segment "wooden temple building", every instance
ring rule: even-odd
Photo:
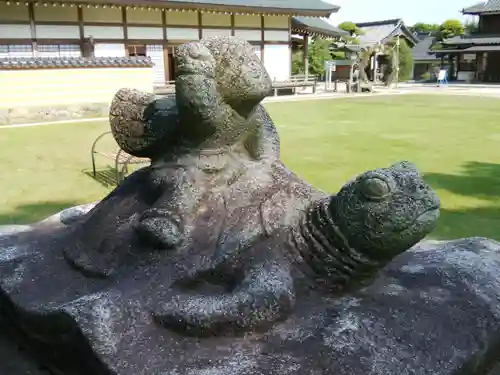
[[[477,32],[468,35],[452,37],[442,42],[442,48],[438,49],[434,51],[448,67],[449,75],[451,79],[463,80],[473,82],[500,82],[500,0],[489,0],[461,10],[464,15],[473,15],[479,17]]]
[[[263,61],[271,77],[276,80],[286,80],[291,74],[292,33],[325,35],[332,31],[318,28],[316,22],[319,17],[328,17],[340,8],[319,0],[263,0],[255,2],[250,0],[49,0],[32,0],[22,1],[0,0],[0,119],[0,123],[12,121],[4,119],[6,111],[10,113],[19,106],[43,108],[57,106],[58,110],[64,106],[86,103],[108,103],[113,93],[122,86],[152,90],[154,86],[161,86],[175,78],[174,47],[180,43],[218,35],[232,35],[247,39],[255,48],[255,52]]]

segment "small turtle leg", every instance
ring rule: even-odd
[[[271,261],[254,265],[246,272],[242,281],[232,293],[215,295],[195,295],[184,293],[175,295],[171,300],[159,303],[152,313],[158,323],[170,329],[193,335],[204,336],[211,336],[252,330],[267,327],[278,320],[285,318],[291,311],[295,302],[295,297],[292,278],[288,268],[276,261]]]

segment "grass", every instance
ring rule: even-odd
[[[282,143],[282,158],[288,167],[319,188],[334,192],[348,179],[365,170],[388,165],[402,159],[413,161],[424,172],[426,179],[438,192],[442,200],[442,216],[433,238],[452,238],[476,235],[500,239],[500,136],[500,125],[497,114],[499,99],[461,96],[404,95],[400,96],[375,96],[371,98],[345,99],[274,103],[266,105],[279,129]],[[0,130],[0,164],[3,168],[0,184],[0,223],[24,223],[36,221],[67,206],[97,200],[109,192],[111,188],[89,176],[90,162],[90,146],[97,135],[108,129],[106,123],[80,123]],[[100,159],[98,163],[102,168],[111,163],[105,159]]]

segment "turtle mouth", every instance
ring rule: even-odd
[[[422,227],[433,226],[438,218],[440,214],[440,206],[434,206],[421,213],[407,226],[399,231],[397,232],[401,233],[406,231],[412,228],[417,226]]]

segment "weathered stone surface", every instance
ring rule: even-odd
[[[76,206],[65,209],[39,222],[38,224],[47,224],[52,223],[68,225],[73,223],[89,212],[91,210],[98,204],[98,202],[95,202]]]
[[[439,198],[424,182],[415,167],[408,163],[399,163],[387,168],[383,168],[364,173],[343,187],[336,195],[316,201],[300,214],[297,222],[268,234],[268,239],[262,239],[242,249],[234,246],[225,246],[226,238],[246,238],[249,226],[231,227],[222,232],[222,240],[214,249],[212,258],[207,258],[207,271],[190,276],[187,281],[193,285],[207,284],[212,276],[205,276],[207,272],[221,279],[219,283],[227,292],[208,295],[194,286],[185,291],[180,291],[169,300],[157,300],[153,302],[153,316],[165,327],[185,333],[207,336],[219,335],[224,333],[259,330],[287,317],[293,310],[302,288],[320,289],[327,293],[343,291],[370,277],[398,254],[410,248],[434,229],[439,213]],[[236,220],[228,220],[229,225]]]
[[[40,227],[66,225],[70,225],[81,219],[85,215],[92,209],[93,209],[98,202],[92,202],[94,203],[85,204],[72,207],[63,210],[37,223],[21,225],[0,225],[0,236],[6,236],[12,234],[39,228]]]
[[[6,236],[11,234],[29,230],[32,228],[32,225],[4,225],[0,226],[0,236]]]
[[[0,335],[0,374],[5,375],[52,375],[48,370],[44,369],[31,358],[20,348],[12,342],[6,334],[3,331]]]
[[[500,314],[498,302],[500,298],[500,244],[491,240],[476,238],[442,242],[424,242],[395,259],[368,287],[346,296],[336,298],[309,294],[296,309],[293,317],[264,333],[238,337],[215,337],[201,340],[195,337],[184,337],[166,330],[158,330],[152,323],[148,313],[140,309],[132,299],[112,293],[96,294],[94,300],[87,298],[79,304],[67,306],[70,313],[87,314],[87,318],[107,316],[106,320],[87,320],[88,332],[94,345],[100,345],[100,355],[112,363],[113,373],[138,375],[172,373],[196,375],[255,374],[269,375],[292,374],[321,374],[454,375],[463,374],[480,375],[498,359],[498,347],[500,336]],[[113,340],[115,332],[122,332],[120,341]],[[92,373],[97,375],[109,373],[100,370]],[[21,372],[9,372],[10,375],[26,375]],[[89,373],[82,370],[66,374]]]
[[[225,228],[215,229],[214,225],[222,225],[217,210],[208,210],[199,219],[192,236],[193,241],[201,241],[172,253],[155,249],[128,234],[121,238],[126,254],[113,253],[116,271],[107,278],[92,278],[85,272],[70,267],[61,250],[72,243],[73,227],[39,227],[8,237],[0,237],[0,246],[5,250],[0,255],[0,297],[6,318],[14,337],[27,337],[20,341],[41,363],[69,374],[106,374],[109,368],[119,374],[147,374],[173,370],[179,366],[166,357],[178,357],[176,331],[186,338],[194,333],[213,337],[218,348],[222,345],[216,337],[229,332],[254,331],[260,347],[268,340],[266,329],[282,326],[278,321],[295,319],[295,311],[309,310],[311,292],[321,307],[323,299],[333,301],[321,283],[340,289],[349,281],[359,281],[364,274],[369,275],[395,255],[420,239],[433,227],[436,216],[425,216],[429,210],[436,210],[439,203],[433,192],[424,186],[417,171],[405,163],[388,169],[369,172],[350,183],[337,195],[326,201],[327,217],[311,217],[305,212],[304,220],[309,232],[316,227],[325,237],[346,226],[341,221],[346,218],[355,221],[362,219],[365,232],[378,225],[385,230],[363,240],[338,233],[325,247],[312,247],[311,238],[299,226],[292,242],[281,232],[275,232],[270,242],[253,245],[259,238],[258,227],[252,228],[254,217],[237,208],[226,217]],[[247,276],[228,294],[240,274]],[[215,230],[215,237],[210,237],[202,223]],[[241,345],[255,345],[245,339],[234,338]],[[316,256],[321,252],[326,253],[317,261],[312,261],[310,251]],[[219,349],[210,351],[209,357],[217,358],[220,354]],[[152,353],[168,349],[172,355]],[[293,303],[284,299],[284,295],[292,295]],[[183,372],[193,366],[186,362]],[[132,352],[139,354],[138,358],[130,358]],[[85,348],[87,339],[92,352]],[[101,260],[92,258],[92,265]],[[142,346],[146,336],[149,342]]]
[[[70,209],[69,221],[61,215],[27,230],[0,237],[0,332],[25,350],[29,358],[59,375],[233,374],[238,375],[395,374],[481,375],[497,353],[499,243],[480,239],[424,244],[404,253],[432,230],[439,212],[439,200],[412,164],[406,162],[361,174],[333,196],[317,190],[290,172],[279,160],[279,138],[271,120],[259,103],[270,88],[269,78],[247,42],[231,38],[218,38],[182,45],[176,53],[180,73],[176,85],[175,104],[165,112],[144,110],[162,103],[138,92],[120,91],[114,104],[115,136],[123,147],[152,159],[151,165],[132,174],[85,215]],[[377,276],[378,270],[403,252]]]

